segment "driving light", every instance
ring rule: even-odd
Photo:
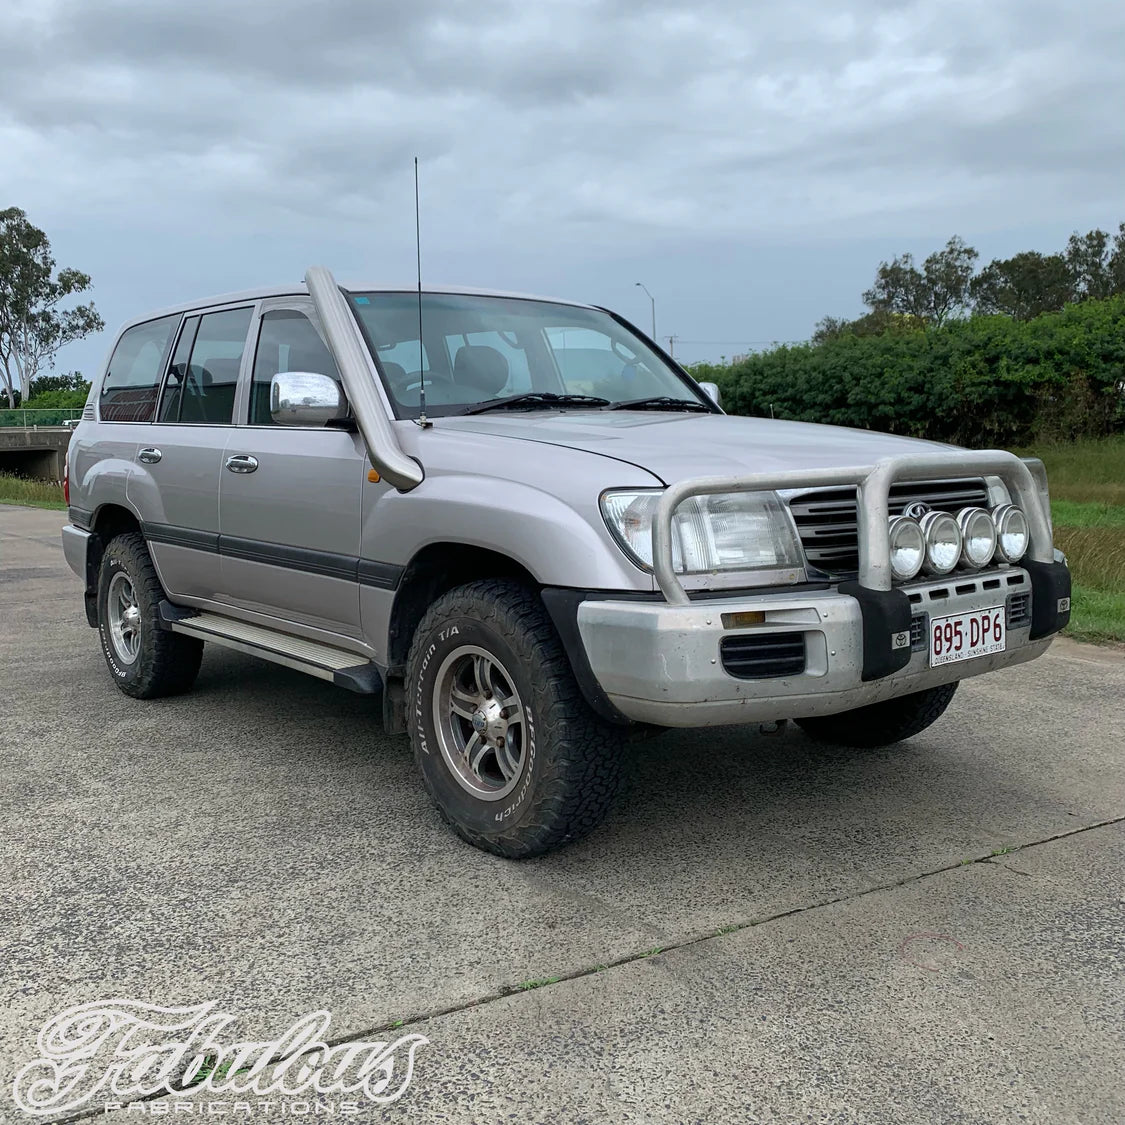
[[[673,566],[677,574],[688,574],[804,567],[803,557],[794,526],[774,492],[748,492],[689,497],[674,510],[671,521]],[[652,520],[661,496],[660,491],[611,491],[603,494],[600,501],[603,518],[620,545],[635,563],[645,569],[652,569]]]
[[[893,577],[900,581],[907,581],[917,575],[924,561],[925,549],[925,539],[918,521],[906,516],[899,516],[890,518],[889,525],[890,557]]]
[[[983,568],[992,560],[997,544],[997,530],[992,518],[986,510],[978,507],[963,508],[958,514],[957,522],[962,538],[961,556],[965,565],[975,568]]]
[[[1017,563],[1025,554],[1029,544],[1029,526],[1025,514],[1015,505],[1008,504],[997,508],[992,515],[997,531],[997,553],[1002,560],[1009,563]]]
[[[925,560],[924,567],[929,574],[942,575],[951,572],[957,564],[961,554],[962,540],[961,532],[954,517],[945,512],[931,511],[922,516],[920,524],[925,540]]]

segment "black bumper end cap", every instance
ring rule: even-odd
[[[898,588],[887,591],[874,589],[861,585],[857,580],[839,583],[838,592],[853,597],[860,605],[862,623],[863,657],[861,680],[867,682],[883,678],[906,667],[911,660],[912,652],[910,636],[911,620],[911,604],[906,593]]]
[[[1072,580],[1068,567],[1062,562],[1039,562],[1032,560],[1024,560],[1019,565],[1029,573],[1032,586],[1032,616],[1029,639],[1034,640],[1057,633],[1069,623],[1071,612]]]

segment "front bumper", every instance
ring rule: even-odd
[[[922,618],[921,637],[929,641],[923,619],[1003,606],[1009,619],[1008,599],[1026,595],[1019,617],[1009,620],[1005,651],[930,669],[925,643],[903,641],[901,619],[887,632],[877,633],[883,619],[863,599],[836,589],[788,592],[691,602],[686,605],[627,600],[584,600],[578,607],[577,626],[593,676],[613,707],[630,720],[666,726],[705,726],[814,716],[841,712],[1034,659],[1048,648],[1052,634],[1068,619],[1069,605],[1052,605],[1049,617],[1033,605],[1036,594],[1047,597],[1052,591],[1022,566],[911,584],[898,597],[909,606],[909,622]],[[796,635],[804,642],[804,670],[796,674],[744,680],[726,670],[721,646],[725,637]],[[724,628],[723,614],[762,612],[762,623],[740,628]],[[875,635],[894,658],[872,660]]]

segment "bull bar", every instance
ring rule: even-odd
[[[1051,563],[1054,557],[1045,472],[1039,459],[1022,459],[1007,451],[992,450],[943,452],[883,459],[871,466],[693,478],[669,486],[661,496],[652,523],[653,569],[656,582],[668,603],[679,607],[691,602],[674,568],[671,522],[675,510],[688,498],[719,493],[770,491],[816,487],[857,486],[858,583],[869,590],[890,591],[893,587],[888,530],[890,488],[895,482],[939,480],[968,473],[998,477],[1007,486],[1013,502],[1023,510],[1029,524],[1029,543],[1025,558],[1040,563]]]

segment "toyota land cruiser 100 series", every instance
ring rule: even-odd
[[[697,384],[651,340],[610,311],[575,303],[455,289],[341,288],[325,268],[311,268],[303,284],[225,296],[142,317],[121,330],[70,444],[65,558],[84,583],[86,611],[118,688],[142,700],[184,691],[194,683],[205,642],[228,646],[381,698],[386,729],[408,732],[423,780],[442,816],[469,842],[507,857],[531,856],[584,835],[602,819],[614,794],[621,746],[633,730],[795,720],[814,738],[869,747],[917,735],[946,709],[960,679],[1036,658],[1069,618],[1070,574],[1053,545],[1043,465],[1001,451],[974,452],[873,432],[723,415],[714,386]]]

